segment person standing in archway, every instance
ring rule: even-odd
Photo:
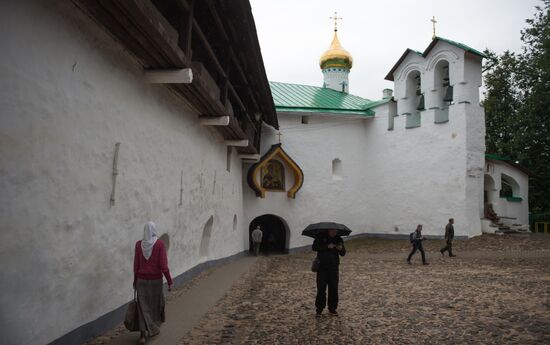
[[[257,256],[259,255],[260,248],[263,236],[263,233],[259,225],[252,231],[251,238],[252,236],[253,249],[254,255]]]
[[[337,235],[337,230],[333,229],[319,235],[314,241],[312,249],[317,252],[317,257],[319,260],[319,266],[316,279],[317,287],[317,292],[315,304],[316,306],[316,316],[320,317],[327,303],[326,291],[328,286],[328,305],[329,313],[333,316],[338,316],[337,310],[338,304],[339,267],[340,261],[339,256],[344,256],[346,252],[342,238]]]

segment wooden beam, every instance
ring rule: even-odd
[[[243,82],[256,109],[257,110],[261,110],[254,97],[250,88],[251,86],[242,68],[241,64],[242,62],[237,59],[235,55],[228,35],[221,19],[215,5],[214,5],[212,0],[207,0],[207,3],[214,22],[218,28],[218,30],[222,37],[224,42],[228,48],[228,53],[229,59],[232,63],[232,64],[236,69],[242,82]]]
[[[167,69],[145,70],[144,75],[145,79],[150,83],[163,84],[177,84],[181,83],[186,84],[192,83],[193,79],[193,73],[191,68],[186,68],[182,69]]]
[[[228,126],[230,121],[230,117],[228,116],[213,117],[201,116],[199,119],[200,124],[206,126]]]
[[[259,161],[261,157],[260,154],[238,154],[239,158],[243,160],[254,161]]]
[[[121,11],[114,2],[106,1],[73,0],[77,6],[105,27],[129,50],[146,66],[171,66],[162,55],[154,49],[150,49],[150,42],[143,36],[139,30]]]
[[[247,147],[249,142],[248,139],[245,139],[241,140],[225,140],[225,144],[228,146],[241,147]]]
[[[193,23],[194,15],[194,0],[190,0],[188,13],[187,14],[187,20],[185,26],[185,32],[180,34],[184,34],[185,36],[185,43],[184,47],[186,56],[188,57],[191,62],[192,58],[192,50],[191,52],[192,42]]]
[[[174,67],[185,67],[190,63],[182,50],[178,47],[178,33],[158,10],[150,0],[145,1],[141,0],[117,0],[116,4],[123,9],[132,19],[132,21],[143,33],[163,54]]]

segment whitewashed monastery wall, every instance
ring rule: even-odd
[[[248,227],[243,223],[241,161],[233,155],[231,172],[226,171],[226,149],[219,134],[198,124],[197,114],[163,86],[146,84],[137,63],[122,47],[69,1],[19,2],[11,1],[0,4],[0,20],[2,24],[0,68],[0,226],[0,311],[3,344],[46,344],[120,306],[132,299],[133,259],[134,242],[141,238],[144,222],[154,220],[161,234],[168,234],[170,245],[168,255],[172,275],[176,276],[202,262],[242,252],[248,244],[243,237]],[[114,148],[118,141],[120,146],[115,206],[109,206]],[[214,220],[207,252],[199,255],[203,228],[211,216]],[[183,171],[183,204],[179,206],[180,172]]]

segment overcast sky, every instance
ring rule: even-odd
[[[269,80],[275,81],[322,86],[322,76],[318,63],[320,57],[332,41],[333,23],[329,18],[336,11],[343,20],[339,21],[339,37],[343,47],[351,53],[354,59],[354,65],[350,74],[350,93],[371,99],[382,98],[382,88],[393,88],[392,83],[384,80],[385,76],[407,47],[422,51],[430,44],[432,32],[431,16],[436,16],[436,35],[460,42],[479,50],[490,49],[499,53],[508,50],[519,52],[521,48],[520,30],[525,27],[525,19],[534,17],[535,6],[542,3],[537,0],[398,0],[388,1],[348,0],[250,0],[255,20],[265,65]]]

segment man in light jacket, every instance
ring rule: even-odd
[[[251,236],[252,238],[254,255],[257,256],[259,255],[260,247],[262,240],[263,236],[263,232],[258,225],[252,232]]]

